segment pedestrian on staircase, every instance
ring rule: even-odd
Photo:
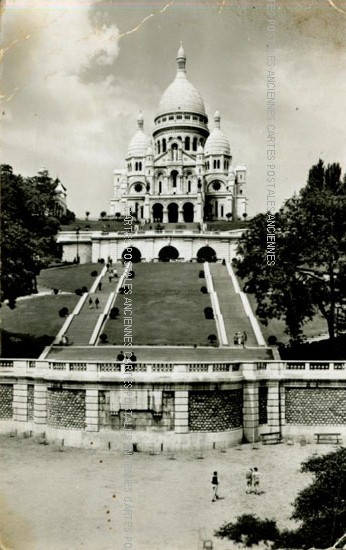
[[[98,284],[98,290],[101,291],[102,289],[102,284],[101,280]]]
[[[89,304],[89,309],[92,309],[93,307],[93,301],[91,297],[90,297],[88,302]]]
[[[99,303],[100,303],[98,298],[95,299],[95,304],[97,310],[99,307]]]

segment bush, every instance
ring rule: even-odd
[[[274,335],[270,335],[268,338],[268,345],[270,346],[274,346],[276,345],[278,340],[276,336]]]
[[[54,295],[58,295],[59,291],[59,289],[57,288],[53,288],[53,291]]]
[[[101,343],[105,344],[106,343],[108,342],[108,335],[106,333],[102,333],[100,336],[100,339]]]
[[[208,341],[211,343],[209,344],[215,345],[217,340],[217,338],[215,334],[212,334],[208,336]]]
[[[106,263],[105,262],[104,258],[99,258],[98,261],[98,263],[102,264]]]
[[[257,516],[250,514],[245,514],[238,517],[235,523],[229,523],[222,526],[219,530],[215,532],[215,536],[232,540],[238,543],[243,543],[247,546],[251,546],[255,544],[258,544],[263,541],[271,541],[275,543],[278,540],[279,534],[275,521],[266,519],[261,521]]]
[[[75,290],[75,294],[78,296],[82,296],[83,292],[82,289],[78,288]]]
[[[62,318],[66,317],[69,313],[69,311],[67,307],[64,307],[59,310],[59,316]]]
[[[208,319],[212,319],[214,318],[213,309],[210,307],[206,307],[204,310],[205,318]]]
[[[135,276],[135,272],[131,270],[131,271],[128,272],[128,278],[134,278]]]
[[[203,294],[207,294],[208,292],[207,288],[204,286],[202,286],[201,289],[200,289]]]
[[[118,317],[119,313],[119,308],[117,307],[113,307],[112,309],[111,307],[110,314],[110,319],[116,319]]]
[[[204,270],[200,270],[199,273],[199,278],[205,278]]]
[[[120,287],[119,290],[119,294],[124,294],[125,290],[124,287]]]
[[[98,274],[99,273],[95,270],[90,273],[91,277],[96,277]]]

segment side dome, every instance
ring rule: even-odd
[[[220,126],[220,115],[217,110],[214,115],[215,127],[207,139],[205,143],[204,150],[205,155],[230,155],[230,143],[227,137],[221,129]]]
[[[182,44],[178,50],[177,59],[177,73],[175,79],[168,87],[163,94],[159,103],[158,111],[157,115],[161,115],[166,113],[178,111],[184,111],[202,114],[206,116],[205,108],[203,100],[200,94],[187,78],[186,73],[186,56]]]
[[[136,133],[131,140],[129,144],[126,158],[133,157],[142,157],[146,156],[148,148],[151,146],[151,140],[149,136],[147,136],[143,130],[144,122],[141,112],[137,120],[138,125],[138,129]]]

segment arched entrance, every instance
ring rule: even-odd
[[[211,247],[209,246],[205,246],[198,250],[197,255],[197,260],[200,262],[216,262],[217,258],[215,250]]]
[[[194,207],[192,203],[190,202],[188,202],[183,205],[183,216],[184,222],[189,223],[193,222],[194,220]]]
[[[163,205],[159,203],[155,203],[153,206],[152,210],[153,216],[153,222],[157,222],[162,223],[163,219]]]
[[[172,260],[176,260],[179,256],[179,252],[178,251],[175,247],[171,246],[165,246],[160,250],[159,255],[159,261],[168,262]]]
[[[127,261],[131,261],[133,263],[137,263],[141,262],[141,253],[139,249],[135,247],[128,247],[123,251],[122,255],[122,259]],[[131,254],[132,258],[129,258]],[[126,254],[126,258],[125,257]]]
[[[174,203],[172,203],[168,205],[168,222],[171,223],[177,223],[178,221],[178,204]]]

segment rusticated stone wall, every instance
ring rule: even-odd
[[[13,384],[0,384],[0,419],[11,419],[13,416]]]
[[[54,389],[48,389],[48,395],[47,418],[47,425],[53,427],[71,429],[85,429],[85,390],[64,389],[60,390]]]
[[[193,391],[189,392],[189,429],[192,431],[207,431],[214,432],[240,428],[242,427],[242,414],[243,398],[242,389],[218,392],[208,391]]]
[[[285,395],[286,424],[309,425],[318,425],[329,424],[333,425],[346,423],[346,388],[286,388]]]

